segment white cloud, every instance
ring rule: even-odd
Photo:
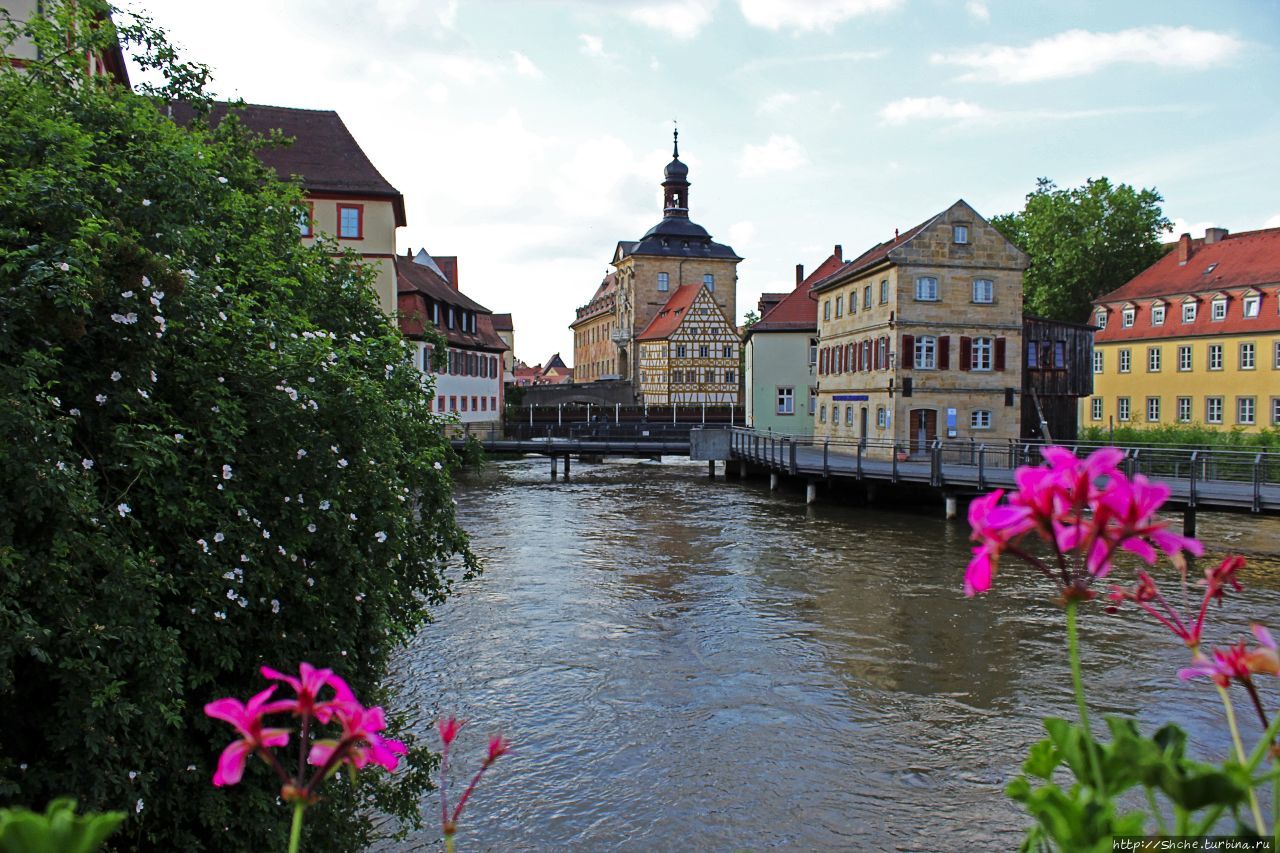
[[[755,224],[750,221],[741,221],[728,226],[727,232],[729,243],[736,251],[740,252],[752,245],[758,230]]]
[[[737,69],[737,73],[744,73],[777,67],[818,63],[856,62],[882,58],[889,53],[886,49],[863,51],[848,51],[820,54],[808,54],[792,56],[768,57],[748,61]]]
[[[807,164],[807,158],[803,148],[795,138],[789,135],[772,134],[767,141],[760,145],[745,145],[740,160],[740,170],[743,176],[748,177],[771,173],[791,171]]]
[[[1176,242],[1183,233],[1188,233],[1194,238],[1203,238],[1206,228],[1217,227],[1216,223],[1208,221],[1196,222],[1190,222],[1180,217],[1173,217],[1172,231],[1164,233],[1161,237],[1162,242],[1169,243]],[[1279,222],[1280,217],[1276,217]]]
[[[493,79],[499,76],[501,69],[497,64],[477,57],[461,54],[429,54],[421,57],[421,61],[433,68],[439,73],[459,82],[468,84]]]
[[[586,55],[598,58],[607,58],[608,54],[605,51],[602,37],[584,33],[579,35],[579,40],[581,44],[580,51]]]
[[[680,39],[692,39],[711,21],[717,0],[666,0],[666,2],[645,3],[628,11],[626,16],[634,22],[653,28],[663,30]]]
[[[921,120],[964,120],[981,118],[989,114],[984,108],[966,101],[952,99],[940,96],[929,97],[907,97],[889,103],[880,110],[881,121],[886,124],[899,125]]]
[[[459,3],[459,0],[447,0],[443,8],[437,12],[437,19],[442,27],[451,31],[455,27]]]
[[[969,0],[965,7],[968,14],[976,20],[986,22],[990,20],[990,12],[984,0]]]
[[[659,70],[661,68],[661,64],[656,56],[651,56],[649,62],[649,66],[650,70],[655,71]]]
[[[524,54],[518,51],[511,51],[511,55],[516,73],[522,76],[526,76],[534,78],[542,78],[543,74],[536,64]]]
[[[1277,213],[1264,221],[1263,226],[1265,228],[1275,228],[1280,227],[1280,213]]]
[[[757,108],[757,115],[768,115],[777,113],[799,101],[799,96],[795,94],[787,92],[780,92],[767,96]]]
[[[1143,63],[1172,68],[1201,69],[1223,62],[1243,49],[1243,42],[1231,35],[1183,27],[1156,26],[1105,33],[1073,30],[1035,41],[1026,47],[986,46],[949,53],[937,53],[930,56],[933,64],[954,65],[968,70],[959,79],[966,80],[988,79],[1004,83],[1021,83],[1086,75],[1118,63]]]
[[[772,30],[787,29],[798,31],[829,30],[849,19],[869,13],[890,11],[902,5],[903,0],[739,0],[740,11],[749,23]]]

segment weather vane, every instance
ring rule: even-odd
[[[678,120],[673,118],[673,158],[678,158]]]

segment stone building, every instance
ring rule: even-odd
[[[934,217],[869,250],[811,288],[818,302],[818,397],[815,435],[850,441],[872,440],[870,452],[886,456],[892,447],[907,453],[924,453],[935,438],[999,442],[1020,437],[1020,391],[1022,348],[1022,278],[1029,259],[962,199]]]
[[[614,340],[614,334],[617,329],[616,302],[616,274],[610,273],[605,276],[589,303],[577,309],[577,317],[570,327],[574,334],[574,381],[581,383],[604,379],[618,379],[618,347]]]
[[[610,336],[617,353],[612,359],[615,373],[638,389],[641,385],[636,351],[640,335],[682,287],[696,285],[703,288],[730,324],[736,325],[737,264],[742,260],[729,246],[713,241],[706,229],[690,220],[688,167],[678,158],[678,138],[674,137],[672,161],[665,167],[663,184],[663,219],[636,241],[621,241],[617,245],[611,262],[616,274],[614,305],[615,333]]]
[[[703,284],[687,284],[679,287],[646,328],[636,336],[639,357],[640,399],[646,405],[690,404],[737,404],[739,397],[739,336],[736,328]]]

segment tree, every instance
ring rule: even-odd
[[[467,574],[476,568],[465,534],[455,524],[449,471],[454,459],[430,404],[430,385],[410,363],[407,345],[377,307],[367,270],[331,242],[304,248],[295,227],[300,188],[278,181],[253,153],[264,143],[233,120],[181,128],[163,115],[156,100],[83,74],[83,56],[115,38],[105,5],[42,3],[43,15],[24,25],[0,22],[0,44],[11,44],[21,31],[41,47],[40,59],[19,70],[0,64],[0,472],[0,800],[40,809],[59,796],[73,795],[85,810],[120,809],[130,815],[115,841],[134,849],[283,849],[289,815],[274,804],[279,783],[256,761],[236,789],[213,790],[211,768],[227,734],[200,709],[215,697],[256,693],[260,663],[288,670],[303,660],[339,671],[365,701],[376,704],[389,655],[448,593],[451,560]],[[416,749],[398,784],[334,781],[307,826],[324,849],[356,849],[368,840],[375,807],[413,820],[431,768],[430,755]],[[165,72],[165,93],[203,102],[203,68],[177,62],[162,37],[143,23],[128,32],[148,62]]]
[[[1125,183],[1114,187],[1106,177],[1087,180],[1082,187],[1061,190],[1049,178],[1039,178],[1022,211],[995,217],[990,222],[1030,257],[1030,266],[1024,277],[1024,307],[1028,314],[1072,322],[1086,322],[1093,299],[1120,286],[1161,257],[1166,250],[1159,238],[1173,227],[1160,208],[1163,199],[1155,189],[1136,190]]]

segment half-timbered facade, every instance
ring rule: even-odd
[[[738,404],[740,391],[740,339],[736,328],[703,285],[692,284],[679,287],[636,339],[639,352],[639,384],[641,403],[657,405],[678,404]]]

